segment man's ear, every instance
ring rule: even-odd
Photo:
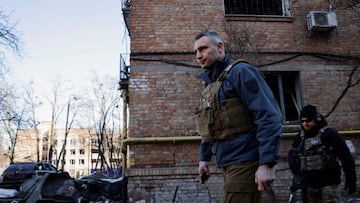
[[[218,50],[220,54],[224,52],[224,43],[220,42],[219,41],[217,45],[218,49]]]

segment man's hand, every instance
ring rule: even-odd
[[[203,183],[208,179],[210,175],[209,168],[209,163],[205,161],[199,161],[199,165],[198,172],[201,179],[202,184]]]
[[[255,183],[259,184],[258,185],[258,190],[261,192],[269,189],[272,183],[275,179],[275,167],[270,168],[269,166],[265,165],[260,165],[255,174]]]

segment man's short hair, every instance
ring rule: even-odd
[[[206,36],[210,38],[212,42],[216,43],[223,42],[223,38],[216,32],[210,31],[206,31],[202,32],[195,36],[194,41],[198,40],[203,37]]]

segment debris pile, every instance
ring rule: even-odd
[[[36,203],[44,202],[67,203],[107,202],[107,203],[114,202],[121,203],[126,201],[126,186],[122,177],[118,178],[110,178],[101,173],[96,173],[76,179],[71,178],[67,172],[53,174],[51,173],[40,176],[35,176],[25,180],[22,184],[14,186],[8,183],[4,184],[0,183],[0,202],[5,203],[27,202]]]

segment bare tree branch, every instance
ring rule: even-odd
[[[22,43],[22,39],[20,37],[20,33],[16,30],[17,23],[11,23],[9,20],[10,15],[5,14],[4,11],[0,11],[0,75],[3,75],[8,69],[6,62],[7,54],[6,56],[7,51],[13,52],[12,53],[16,56],[21,58],[23,55]]]
[[[336,108],[339,104],[340,102],[346,94],[350,88],[355,86],[359,84],[360,82],[360,78],[359,78],[353,82],[354,76],[359,66],[359,64],[358,64],[354,66],[350,74],[349,73],[347,84],[337,99],[329,112],[325,115],[323,116],[326,118],[334,112]]]
[[[0,112],[0,124],[2,127],[0,128],[3,132],[5,136],[5,143],[7,143],[7,147],[8,149],[6,155],[10,163],[13,163],[15,160],[15,150],[19,137],[19,132],[25,128],[29,125],[28,120],[29,109],[27,105],[23,103],[22,98],[17,96],[17,93],[14,86],[7,86],[7,84],[2,84],[6,87],[7,95],[0,104],[1,105]]]
[[[115,116],[120,116],[120,112],[116,112],[120,99],[119,91],[117,91],[117,83],[115,78],[110,78],[108,77],[100,78],[97,75],[93,80],[93,88],[92,95],[89,95],[89,98],[92,98],[91,103],[92,101],[91,109],[93,116],[93,128],[97,138],[97,145],[98,157],[97,161],[93,167],[94,168],[103,170],[113,168],[119,168],[121,163],[120,161],[121,151],[115,147],[120,145],[120,134],[116,134],[116,126],[120,123],[120,119]]]

